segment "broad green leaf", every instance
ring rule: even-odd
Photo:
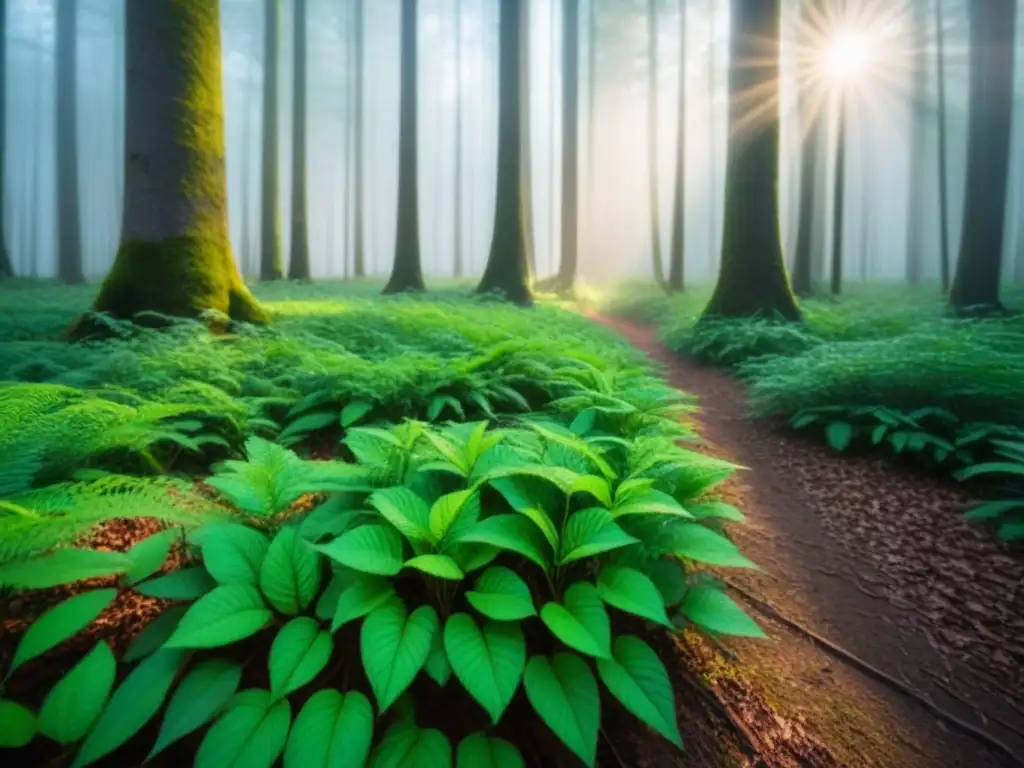
[[[225,659],[211,658],[200,662],[188,673],[177,687],[167,706],[156,742],[148,756],[147,762],[172,744],[206,724],[219,714],[236,691],[242,677],[242,665]]]
[[[355,424],[372,411],[374,407],[374,403],[362,400],[354,400],[346,404],[341,411],[340,420],[341,426],[346,429]]]
[[[559,563],[564,564],[608,551],[638,543],[638,540],[625,532],[615,523],[611,513],[604,508],[592,507],[574,512],[566,521]]]
[[[469,614],[457,613],[448,618],[444,628],[444,647],[453,671],[468,692],[489,714],[493,724],[497,725],[517,689],[526,661],[526,643],[518,623],[487,622],[480,628]]]
[[[630,712],[680,748],[683,747],[676,720],[676,711],[671,684],[666,669],[655,652],[646,644],[634,636],[618,636],[613,644],[613,659],[599,659],[597,663],[600,678],[607,688]]]
[[[497,558],[501,551],[497,548],[489,545],[470,543],[456,543],[445,547],[446,553],[454,559],[464,574],[468,574],[475,570],[486,567]]]
[[[743,522],[745,518],[744,514],[737,508],[733,505],[718,501],[698,504],[690,506],[688,510],[697,520],[710,518],[721,519],[737,522]]]
[[[679,524],[671,533],[673,553],[678,556],[713,565],[752,568],[758,567],[744,556],[730,540],[718,533],[698,523]]]
[[[1002,541],[1013,542],[1024,539],[1024,523],[1020,522],[1008,522],[1000,526],[997,533],[997,537]]]
[[[165,599],[182,600],[196,600],[215,588],[217,584],[203,567],[186,567],[133,586],[134,590],[147,596]]]
[[[381,714],[407,689],[426,662],[431,650],[434,633],[440,631],[439,620],[434,608],[424,604],[408,615],[404,604],[399,598],[392,598],[368,614],[361,628],[361,652],[363,664]]]
[[[73,764],[74,767],[87,765],[109,754],[126,742],[143,728],[156,714],[162,706],[178,672],[187,659],[186,651],[161,649],[149,656],[134,668],[114,692],[86,738]]]
[[[525,516],[535,524],[551,547],[552,551],[557,551],[560,539],[559,533],[549,515],[542,509],[538,507],[523,507],[516,510],[521,514]]]
[[[126,663],[132,663],[149,655],[162,646],[172,635],[187,611],[189,606],[185,605],[175,605],[164,609],[157,617],[148,623],[134,639],[123,656],[122,661]]]
[[[322,620],[329,620],[334,616],[338,600],[347,583],[346,580],[341,578],[335,574],[331,578],[327,586],[323,591],[318,599],[314,609],[314,613],[316,617]]]
[[[268,691],[244,691],[236,696],[237,703],[226,710],[208,730],[195,756],[194,768],[272,768],[284,748],[291,721],[291,709],[287,698],[273,702]]]
[[[556,637],[569,647],[595,657],[606,658],[610,655],[610,619],[596,588],[591,584],[584,582],[576,582],[565,591],[563,604],[550,602],[543,606],[540,613],[542,621]]]
[[[688,588],[685,572],[681,562],[673,557],[650,562],[644,566],[646,574],[656,586],[660,594],[664,605],[671,606],[678,604],[683,598]]]
[[[69,745],[78,741],[86,734],[101,712],[113,686],[116,668],[115,659],[107,643],[101,641],[52,688],[45,698],[38,714],[38,728],[40,733],[61,744]]]
[[[719,634],[738,636],[765,638],[765,634],[757,624],[721,589],[709,585],[693,586],[687,591],[681,607],[682,613],[692,622],[703,628]]]
[[[459,743],[456,754],[456,768],[525,768],[525,763],[519,751],[510,743],[504,739],[489,737],[484,732],[476,732],[466,737]]]
[[[476,582],[474,590],[466,591],[466,598],[472,607],[485,616],[498,621],[517,621],[535,615],[536,611],[528,585],[513,570],[500,566],[492,566],[482,573]]]
[[[405,568],[413,568],[427,574],[446,580],[459,581],[463,579],[465,575],[454,560],[446,555],[434,554],[425,554],[410,559],[405,564]]]
[[[366,615],[382,604],[396,592],[390,581],[383,577],[366,574],[356,574],[352,580],[346,582],[336,602],[330,632],[336,632],[346,623]]]
[[[35,713],[15,701],[0,699],[0,749],[22,748],[30,743],[36,733],[37,724]]]
[[[452,752],[451,747],[444,734],[437,730],[420,728],[413,723],[401,722],[392,726],[386,731],[383,739],[374,752],[369,763],[369,768],[452,768]]]
[[[600,716],[600,708],[598,686],[590,669],[580,657],[570,653],[559,653],[550,658],[535,656],[530,659],[525,670],[523,682],[528,701],[543,721],[560,740],[588,766],[595,766]]]
[[[269,675],[271,696],[275,699],[284,697],[312,681],[327,665],[333,650],[333,641],[330,633],[322,630],[316,620],[310,617],[297,617],[288,622],[278,632],[271,646],[269,657]]]
[[[180,528],[171,528],[145,538],[130,548],[127,553],[131,563],[126,570],[123,577],[126,583],[135,584],[149,577],[158,571],[164,564],[173,545],[183,537]]]
[[[626,567],[606,566],[600,573],[597,586],[600,597],[608,604],[618,609],[663,625],[671,629],[672,625],[666,613],[662,596],[657,587],[646,575],[638,570]]]
[[[291,728],[284,754],[284,768],[362,768],[369,754],[373,738],[374,716],[372,706],[364,695],[355,691],[343,694],[333,689],[322,689],[312,695],[297,716]]]
[[[395,486],[375,491],[369,498],[368,503],[404,536],[409,540],[435,544],[439,541],[440,537],[432,533],[430,521],[430,508],[420,496],[405,486]]]
[[[91,623],[112,601],[117,593],[117,589],[101,589],[82,593],[67,599],[44,612],[40,618],[29,625],[19,642],[8,672],[8,677],[26,662],[41,655],[71,637]]]
[[[261,565],[269,547],[268,539],[260,532],[242,525],[230,523],[218,523],[205,526],[194,532],[190,538],[200,546],[206,571],[222,586],[241,584],[258,585]]]
[[[828,424],[826,428],[826,439],[830,447],[838,451],[844,451],[849,445],[853,436],[854,430],[852,425],[843,421],[836,421]]]
[[[319,554],[301,538],[294,527],[283,527],[271,542],[260,569],[259,588],[272,606],[285,615],[295,615],[305,610],[315,597],[320,585],[322,566]]]
[[[622,501],[616,504],[612,510],[612,515],[616,518],[631,515],[665,515],[689,518],[690,514],[674,497],[667,493],[651,488],[637,490],[628,494]]]
[[[975,521],[984,520],[992,520],[1000,517],[1005,513],[1020,508],[1024,508],[1024,500],[1010,499],[1012,500],[1005,500],[984,502],[973,507],[963,515],[966,519]]]
[[[429,519],[430,529],[435,541],[441,541],[451,531],[458,526],[459,519],[464,511],[475,505],[478,513],[479,502],[478,491],[472,488],[457,491],[443,495],[436,500],[430,508]],[[460,527],[465,530],[465,525]]]
[[[333,560],[357,571],[385,576],[393,576],[399,573],[404,563],[402,552],[402,540],[400,534],[393,528],[380,524],[368,524],[350,530],[328,543],[318,547],[319,551]]]
[[[277,441],[284,445],[290,445],[298,442],[308,435],[313,432],[336,424],[338,417],[337,411],[329,410],[309,412],[301,416],[288,424],[286,428],[277,435]]]
[[[512,551],[522,555],[542,568],[547,569],[546,543],[540,532],[531,521],[517,514],[503,514],[484,519],[461,535],[460,541],[491,545],[499,549]]]
[[[63,548],[49,554],[8,563],[0,566],[0,588],[9,588],[17,590],[42,589],[68,584],[83,580],[108,576],[120,573],[132,565],[126,553],[109,552],[85,549]]]
[[[592,496],[603,505],[606,507],[612,507],[612,497],[610,485],[606,479],[597,475],[584,475],[575,481],[571,488],[571,493],[586,493]]]
[[[228,645],[253,635],[267,625],[273,617],[272,611],[267,608],[258,590],[252,585],[237,584],[218,587],[194,603],[189,609],[164,647],[169,648],[210,648]]]
[[[433,638],[431,651],[424,668],[427,674],[442,688],[446,686],[452,675],[452,669],[444,647],[443,632],[436,632]]]

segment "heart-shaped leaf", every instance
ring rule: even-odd
[[[148,578],[163,566],[173,545],[182,538],[181,528],[171,528],[152,535],[142,540],[130,548],[127,553],[131,563],[123,575],[124,581],[129,584],[134,584]]]
[[[438,615],[430,605],[423,605],[408,615],[404,604],[399,598],[391,598],[367,616],[361,628],[361,653],[364,667],[380,711],[385,712],[408,687],[426,662],[432,647],[434,633],[440,631]]]
[[[451,747],[445,736],[439,730],[418,728],[414,723],[400,722],[388,729],[373,755],[370,762],[370,768],[452,768],[452,752]]]
[[[598,501],[606,507],[612,506],[612,501],[611,490],[608,481],[603,477],[596,475],[585,475],[578,478],[573,484],[571,488],[571,493],[586,493],[594,497]]]
[[[671,533],[672,550],[678,556],[713,565],[752,568],[758,567],[745,557],[729,539],[698,523],[688,523],[676,526]]]
[[[693,586],[686,592],[681,609],[684,615],[695,624],[703,628],[719,634],[737,636],[765,638],[765,632],[727,594],[717,587],[708,585]]]
[[[177,687],[167,706],[156,742],[146,761],[150,760],[170,745],[204,725],[215,717],[224,707],[237,690],[242,674],[242,665],[223,659],[212,658],[202,661],[193,668]]]
[[[471,606],[488,618],[500,621],[517,621],[536,614],[529,587],[513,570],[499,566],[492,566],[482,573],[476,582],[474,590],[466,592],[466,597]]]
[[[504,739],[489,737],[480,731],[466,737],[459,743],[456,754],[456,768],[525,768],[525,763],[519,751],[510,743]]]
[[[615,523],[611,513],[604,508],[592,507],[574,512],[567,520],[562,541],[560,564],[565,564],[604,552],[639,543],[637,539],[629,535]]]
[[[395,590],[390,581],[383,577],[359,573],[355,573],[350,580],[336,579],[343,586],[336,600],[332,621],[331,632],[336,632],[346,623],[366,615],[383,603],[391,596],[395,594]]]
[[[444,630],[444,647],[453,670],[467,691],[489,714],[495,726],[517,690],[526,660],[526,644],[521,630],[517,623],[487,622],[481,629],[467,613],[457,613],[448,618]]]
[[[430,519],[430,509],[425,501],[417,494],[405,486],[396,486],[376,491],[369,497],[368,503],[375,509],[404,536],[411,541],[436,544],[440,537],[431,532]]]
[[[320,630],[319,624],[312,617],[300,617],[290,620],[277,634],[269,652],[269,673],[271,694],[274,699],[283,697],[307,684],[320,673],[327,664],[333,650],[333,642],[330,632]]]
[[[405,567],[415,569],[441,579],[456,581],[460,581],[464,578],[464,574],[455,561],[449,556],[437,554],[424,554],[410,559],[405,563]]]
[[[30,743],[36,733],[37,724],[36,717],[33,712],[17,702],[0,699],[0,749],[15,749],[23,747]]]
[[[546,543],[541,533],[531,521],[517,514],[503,514],[490,517],[471,527],[460,536],[460,541],[491,545],[499,549],[512,551],[522,555],[546,570],[548,558],[545,554]]]
[[[551,602],[543,606],[540,613],[541,619],[553,634],[566,645],[583,653],[600,658],[607,658],[610,654],[610,620],[597,590],[593,585],[585,582],[576,582],[565,591],[563,604]]]
[[[607,603],[618,609],[663,625],[671,629],[672,625],[666,613],[662,596],[657,587],[645,574],[635,569],[626,567],[606,566],[600,573],[597,586],[600,597]]]
[[[273,616],[272,611],[267,608],[260,593],[255,586],[244,584],[217,587],[193,604],[181,620],[170,639],[164,644],[165,648],[210,648],[224,646],[253,635],[269,623]]]
[[[349,530],[329,543],[317,547],[321,552],[333,560],[354,570],[382,576],[393,576],[399,573],[404,563],[402,552],[402,537],[394,528],[380,524],[368,524]]]
[[[272,702],[269,691],[247,690],[235,695],[234,701],[209,729],[200,745],[195,757],[194,768],[271,768],[277,760],[285,745],[291,721],[291,709],[287,698]]]
[[[191,533],[189,539],[200,546],[206,571],[221,585],[249,584],[258,585],[261,565],[269,547],[269,540],[260,532],[242,525],[231,523],[217,523],[204,526]]]
[[[259,586],[264,595],[274,608],[286,615],[297,615],[309,605],[319,588],[322,568],[319,554],[306,542],[302,540],[294,527],[283,527],[271,542],[260,569]]]
[[[464,530],[477,521],[479,514],[479,492],[473,488],[457,491],[443,495],[437,499],[431,507],[429,520],[431,531],[436,541],[442,541],[452,530]],[[464,516],[468,517],[466,521],[460,520]]]
[[[112,601],[117,593],[116,589],[101,589],[83,593],[67,599],[49,609],[37,620],[30,624],[20,640],[8,673],[8,677],[27,661],[37,657],[71,637],[91,623]]]
[[[188,567],[179,569],[167,574],[133,586],[134,590],[144,595],[157,598],[180,600],[195,600],[212,591],[217,585],[204,567]]]
[[[616,638],[613,648],[613,659],[598,659],[598,672],[606,687],[630,712],[653,728],[674,744],[682,748],[682,741],[676,721],[676,712],[672,688],[666,669],[653,649],[637,638],[629,635]]]
[[[562,742],[588,766],[595,766],[600,716],[600,707],[597,684],[589,667],[580,657],[570,653],[561,653],[550,658],[535,656],[530,659],[524,672],[524,688],[530,704],[543,721]]]
[[[431,651],[424,668],[426,672],[442,689],[451,678],[452,669],[444,647],[443,632],[435,632]]]
[[[107,642],[100,642],[53,687],[45,698],[38,714],[38,728],[40,733],[61,744],[73,744],[85,735],[101,712],[113,686],[116,669],[115,659]]]
[[[291,728],[284,754],[284,768],[338,768],[363,766],[369,753],[373,736],[374,714],[371,704],[363,694],[353,691],[343,695],[335,689],[321,689],[311,696],[298,714]]]

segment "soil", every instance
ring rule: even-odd
[[[745,467],[721,488],[723,497],[743,509],[749,522],[729,532],[760,571],[721,571],[737,589],[736,596],[769,634],[770,640],[729,641],[730,654],[699,645],[698,663],[720,703],[730,708],[747,749],[755,752],[751,765],[880,766],[887,768],[991,768],[1024,764],[1024,625],[1024,558],[960,516],[969,499],[955,485],[866,457],[845,456],[800,437],[776,423],[746,419],[744,384],[720,372],[678,357],[658,341],[654,330],[616,319],[596,317],[663,365],[670,383],[699,397],[698,423],[708,451]],[[699,764],[717,767],[736,763],[708,761]]]

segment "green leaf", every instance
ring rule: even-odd
[[[664,606],[672,606],[678,604],[683,598],[688,588],[685,572],[681,562],[673,557],[646,563],[644,567],[646,574],[656,586],[660,593]]]
[[[458,523],[461,514],[475,504],[478,512],[479,504],[478,491],[472,488],[457,491],[443,495],[436,500],[431,507],[429,515],[429,525],[435,541],[441,541]]]
[[[527,519],[517,514],[501,514],[484,519],[461,535],[460,541],[487,544],[503,550],[517,552],[533,562],[543,569],[547,570],[547,558],[545,554],[545,543],[543,537],[534,524]]]
[[[469,543],[455,543],[446,547],[446,551],[456,562],[465,575],[485,567],[500,555],[500,549],[489,545]]]
[[[446,686],[452,675],[452,669],[445,650],[442,632],[436,632],[433,637],[432,648],[425,665],[425,672],[442,688]]]
[[[456,768],[525,768],[525,763],[519,751],[510,743],[504,739],[489,737],[484,732],[476,732],[464,738],[458,745],[456,756]]]
[[[431,532],[430,517],[430,509],[425,501],[417,494],[405,486],[395,486],[373,492],[367,502],[375,509],[404,536],[410,541],[436,544],[440,538]]]
[[[407,689],[426,662],[431,650],[434,633],[440,631],[438,615],[432,607],[424,604],[408,615],[404,604],[399,598],[392,598],[368,614],[361,628],[361,652],[363,664],[381,714]]]
[[[679,524],[671,533],[673,554],[696,561],[722,566],[757,568],[755,564],[748,560],[729,539],[698,523]]]
[[[518,687],[526,661],[526,643],[518,623],[486,622],[481,630],[469,614],[457,613],[448,618],[444,628],[444,647],[453,670],[465,689],[489,714],[493,724],[497,725]]]
[[[585,475],[578,478],[571,487],[571,493],[586,493],[592,496],[606,507],[612,507],[612,497],[610,485],[605,478],[595,475]]]
[[[191,606],[164,647],[169,648],[210,648],[228,645],[253,635],[267,625],[273,617],[272,611],[267,608],[258,590],[252,585],[236,584],[217,588],[201,598]]]
[[[513,570],[500,566],[492,566],[482,573],[475,583],[475,589],[466,593],[466,598],[472,607],[485,616],[498,621],[517,621],[535,615],[536,611],[528,585]]]
[[[319,588],[322,570],[320,556],[309,544],[299,537],[297,530],[293,527],[283,527],[271,542],[260,569],[259,586],[264,595],[274,608],[286,615],[295,615],[305,610],[312,601]]]
[[[43,589],[72,583],[82,580],[109,576],[122,572],[132,564],[126,553],[109,552],[85,549],[63,548],[46,555],[6,563],[0,567],[0,588],[9,588],[18,590],[33,589]]]
[[[553,634],[566,645],[588,655],[607,658],[610,654],[610,620],[596,588],[591,584],[584,582],[576,582],[565,591],[564,604],[550,602],[543,606],[540,613],[541,619]]]
[[[85,735],[101,712],[113,686],[116,669],[115,659],[107,643],[101,641],[58,682],[45,697],[38,716],[38,727],[40,733],[57,742],[66,745],[75,743]]]
[[[972,521],[991,520],[1001,517],[1005,513],[1020,508],[1024,508],[1024,500],[1016,499],[1004,500],[984,502],[974,506],[964,514],[965,518]]]
[[[616,518],[633,515],[664,515],[689,518],[690,514],[674,497],[667,493],[651,488],[641,488],[627,494],[612,510],[612,516]]]
[[[607,510],[596,506],[574,512],[566,521],[559,564],[564,564],[615,549],[635,544],[639,541],[625,532],[615,523],[612,514]]]
[[[85,592],[65,600],[44,612],[40,618],[29,625],[19,642],[8,672],[8,677],[26,662],[37,657],[71,637],[91,623],[113,600],[117,593],[117,589],[102,589]]]
[[[355,424],[372,411],[374,407],[374,403],[362,400],[356,400],[348,402],[341,411],[340,420],[341,426],[346,429]]]
[[[456,562],[449,556],[437,554],[425,554],[409,559],[404,566],[408,568],[413,568],[438,578],[455,581],[461,581],[465,575]]]
[[[242,525],[230,523],[219,523],[205,526],[194,532],[191,537],[201,548],[204,565],[211,576],[221,585],[258,584],[261,565],[269,547],[268,539],[260,532]]]
[[[380,524],[368,524],[350,530],[325,545],[317,546],[318,550],[333,560],[357,571],[385,576],[393,576],[399,573],[404,563],[402,552],[402,540],[400,534],[391,527]]]
[[[412,723],[402,722],[392,726],[386,731],[383,739],[374,752],[369,764],[370,768],[452,768],[452,752],[451,747],[445,736],[440,731],[433,729],[422,729]]]
[[[844,451],[849,445],[852,439],[854,430],[852,425],[846,422],[840,421],[836,421],[828,424],[826,428],[826,439],[829,446],[838,451]]]
[[[525,516],[535,524],[551,547],[552,551],[557,551],[560,539],[559,533],[549,515],[542,509],[538,507],[523,507],[516,510],[521,514]]]
[[[336,632],[346,623],[366,615],[382,604],[396,592],[390,581],[383,577],[357,573],[354,578],[345,585],[337,599],[332,621],[331,632]]]
[[[373,738],[374,716],[371,704],[363,694],[355,691],[343,694],[333,689],[322,689],[313,694],[307,701],[293,723],[284,752],[284,768],[359,768],[364,765],[369,754]]]
[[[196,754],[194,768],[271,768],[284,748],[291,722],[291,709],[287,698],[272,702],[269,692],[260,690],[248,690],[236,695],[235,699],[237,703],[229,707],[208,730]]]
[[[966,467],[956,473],[956,478],[961,481],[982,475],[997,474],[1004,474],[1018,476],[1024,476],[1024,462],[1020,463],[1012,462],[983,462]]]
[[[181,682],[176,689],[167,706],[156,742],[147,758],[147,762],[172,744],[206,724],[219,714],[237,690],[242,674],[242,665],[224,659],[212,658],[198,663]]]
[[[127,555],[131,562],[123,577],[125,582],[129,584],[135,584],[149,577],[160,570],[168,557],[171,547],[182,538],[181,530],[177,528],[171,528],[150,536],[140,541],[128,550]]]
[[[164,599],[183,600],[196,600],[209,592],[218,585],[203,567],[186,567],[134,586],[135,591],[147,596]]]
[[[337,411],[324,410],[307,413],[290,422],[285,429],[278,434],[277,441],[283,444],[291,444],[299,441],[312,432],[335,425],[338,417]]]
[[[331,633],[321,630],[316,620],[310,617],[299,617],[291,620],[279,630],[272,644],[269,655],[269,675],[271,696],[275,699],[284,697],[312,681],[327,665],[333,650]]]
[[[589,667],[580,657],[570,653],[559,653],[550,659],[539,656],[532,657],[526,666],[523,682],[528,701],[543,721],[560,740],[587,765],[593,767],[596,762],[597,741],[600,722],[600,708],[598,686]]]
[[[683,746],[676,720],[676,711],[671,684],[666,669],[653,649],[638,638],[629,635],[616,638],[613,648],[613,659],[599,659],[597,663],[599,676],[610,692],[635,716],[647,724],[679,748]]]
[[[178,672],[187,659],[187,654],[183,651],[161,649],[149,656],[134,668],[114,692],[83,744],[73,764],[75,768],[90,764],[114,751],[142,729],[156,714],[162,706]]]
[[[164,609],[157,617],[148,623],[134,639],[121,660],[126,663],[132,663],[149,655],[161,647],[172,635],[188,609],[188,605],[176,605]]]
[[[1014,542],[1024,539],[1024,522],[1009,522],[1001,525],[998,530],[997,536],[1001,541]]]
[[[733,505],[717,501],[698,504],[689,507],[689,512],[698,520],[711,518],[739,522],[743,522],[745,518],[744,514],[737,508]]]
[[[692,622],[703,628],[719,634],[748,637],[766,638],[765,632],[723,591],[715,586],[702,585],[691,587],[687,592],[681,608],[683,614]]]
[[[32,711],[14,701],[0,699],[0,749],[22,748],[30,743],[36,733],[36,717]]]
[[[662,596],[657,587],[646,575],[638,570],[626,567],[606,566],[600,573],[597,586],[600,597],[608,604],[618,609],[663,625],[671,629],[672,625],[666,613]]]

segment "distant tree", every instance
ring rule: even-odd
[[[462,187],[463,165],[463,129],[464,111],[462,85],[463,64],[462,59],[463,11],[462,0],[456,0],[455,11],[455,105],[456,113],[455,117],[454,140],[455,157],[453,202],[454,212],[453,274],[457,277],[461,277],[464,269],[463,238],[463,191]]]
[[[307,179],[307,138],[306,134],[307,112],[307,0],[294,0],[293,37],[294,64],[293,73],[293,120],[290,259],[287,278],[294,280],[307,280],[311,278],[308,231]]]
[[[418,144],[417,131],[418,92],[417,79],[418,63],[417,0],[401,0],[401,39],[398,198],[395,252],[391,276],[383,292],[388,293],[425,290],[421,266],[419,231],[418,190]]]
[[[728,157],[726,176],[724,233],[719,274],[715,290],[704,312],[705,316],[739,317],[761,315],[796,320],[802,317],[790,287],[783,260],[779,219],[779,114],[778,110],[779,66],[780,0],[734,0],[730,48]],[[771,106],[769,112],[754,123],[748,113],[751,92]]]
[[[655,281],[663,288],[667,290],[662,256],[661,243],[660,208],[658,190],[658,81],[659,67],[658,44],[658,17],[657,0],[648,0],[647,8],[648,53],[647,136],[649,233]]]
[[[928,106],[927,16],[928,8],[924,3],[916,3],[912,17],[912,49],[915,53],[912,79],[911,102],[910,163],[908,186],[907,247],[905,278],[908,284],[917,285],[924,279],[924,227],[922,183],[926,166],[925,158]]]
[[[365,45],[364,0],[352,0],[354,15],[353,21],[354,55],[354,101],[352,118],[354,129],[353,142],[354,146],[353,157],[354,166],[353,215],[354,236],[353,275],[357,278],[365,277],[366,272],[364,205],[364,94],[365,72]]]
[[[575,0],[565,0],[562,4],[562,74],[563,78],[562,105],[562,209],[560,258],[556,286],[563,291],[571,289],[575,282],[578,262],[579,151],[579,5]]]
[[[813,294],[813,266],[815,259],[815,247],[814,228],[819,194],[817,170],[822,150],[822,127],[819,114],[805,92],[798,94],[798,112],[804,137],[801,149],[797,243],[793,263],[792,284],[794,292],[801,297],[807,297]],[[809,37],[814,34],[809,12],[819,0],[812,0],[801,4],[800,11],[802,18],[800,29]]]
[[[839,105],[837,121],[837,134],[835,154],[835,174],[833,190],[833,233],[830,274],[830,291],[833,296],[838,296],[842,289],[844,263],[843,258],[845,207],[846,175],[845,171],[847,148],[846,144],[847,128],[847,105],[849,94],[844,86],[837,95]]]
[[[78,164],[77,74],[78,2],[57,2],[55,6],[56,94],[56,150],[58,255],[57,274],[64,283],[75,284],[84,282],[84,274]]]
[[[938,172],[940,243],[940,275],[942,291],[947,292],[950,287],[951,261],[949,238],[950,228],[948,194],[947,147],[946,112],[945,38],[943,4],[945,0],[935,0],[936,47],[937,65],[937,102],[938,114],[937,118],[938,138]]]
[[[6,205],[5,180],[6,116],[6,70],[7,0],[0,0],[0,279],[12,277],[14,272],[6,244],[5,218]]]
[[[194,318],[211,309],[239,321],[263,323],[269,318],[245,286],[234,263],[228,238],[221,68],[221,45],[218,3],[150,0],[126,3],[126,154],[125,201],[122,237],[115,261],[95,300],[93,310],[129,319],[144,311]],[[81,320],[69,331],[72,337],[89,334],[93,324]]]
[[[495,219],[488,261],[477,291],[483,293],[500,292],[510,301],[526,305],[531,304],[530,276],[524,229],[524,203],[521,185],[523,156],[522,145],[522,48],[524,41],[524,17],[522,0],[503,0],[500,4],[498,140],[497,189],[495,204]]]
[[[686,0],[679,0],[679,50],[678,69],[679,91],[677,99],[677,117],[678,135],[677,139],[673,205],[672,238],[671,236],[668,287],[670,292],[680,292],[684,289],[686,180],[686,52]]]
[[[969,4],[970,40],[969,46],[970,84],[966,184],[959,258],[955,277],[949,296],[953,310],[962,313],[1000,310],[999,289],[1005,224],[1014,78],[1014,40],[1017,0],[986,0]]]
[[[279,204],[279,62],[280,0],[264,0],[263,102],[262,149],[260,268],[260,279],[267,281],[282,279],[283,273]]]
[[[241,252],[239,259],[244,269],[253,275],[251,258],[252,252],[252,234],[250,221],[251,213],[251,193],[250,174],[252,163],[251,138],[251,129],[254,122],[252,114],[253,90],[253,70],[257,54],[257,38],[255,29],[251,29],[250,34],[246,72],[243,93],[243,108],[244,114],[241,140],[242,144],[241,179],[241,214],[240,219],[241,239]],[[255,274],[260,274],[257,267]]]
[[[711,257],[717,269],[720,253],[714,248],[719,234],[717,208],[719,200],[719,195],[715,165],[718,154],[717,145],[717,125],[715,107],[716,62],[715,50],[716,0],[708,0],[708,20],[709,28],[707,74],[708,114],[708,170],[709,176],[708,213],[709,249],[713,252]]]

